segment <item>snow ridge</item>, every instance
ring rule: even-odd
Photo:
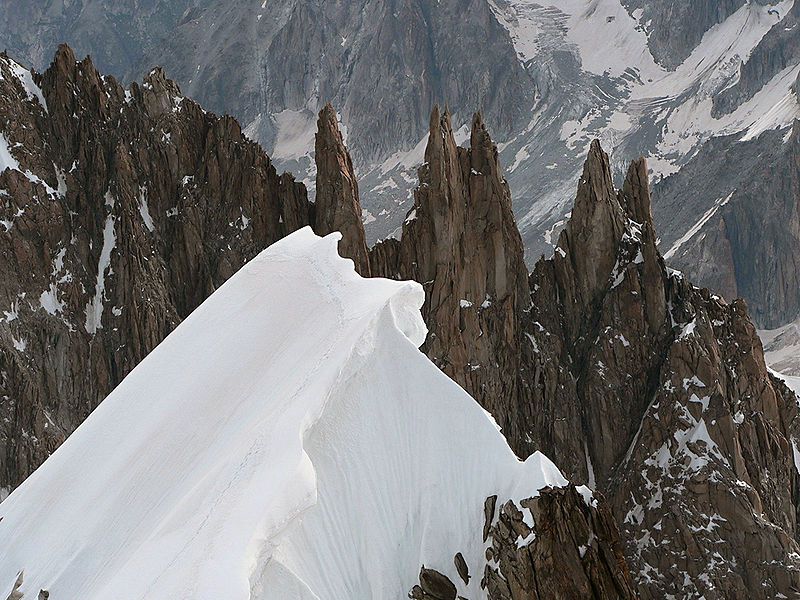
[[[483,561],[483,500],[490,494],[517,500],[535,495],[541,487],[568,483],[547,458],[537,453],[523,463],[513,455],[491,417],[417,350],[427,334],[419,310],[425,296],[419,283],[359,278],[351,262],[336,255],[337,233],[320,239],[306,227],[268,248],[224,284],[149,355],[53,455],[0,505],[0,598],[9,594],[22,572],[21,593],[34,597],[43,588],[53,597],[178,599],[333,600],[352,598],[393,599],[406,596],[422,564],[435,567],[459,582],[451,557],[460,550],[476,575]],[[458,592],[479,599],[479,576]]]

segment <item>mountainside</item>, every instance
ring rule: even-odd
[[[113,78],[100,76],[88,59],[78,63],[70,49],[62,46],[46,73],[33,76],[5,55],[0,55],[0,249],[4,274],[0,286],[0,458],[0,489],[14,488],[58,446],[125,375],[151,351],[194,308],[250,258],[287,233],[311,222],[305,188],[287,175],[279,176],[262,150],[244,137],[237,123],[231,117],[217,118],[183,95],[158,69],[125,91]]]
[[[767,131],[756,139],[741,141],[734,136],[724,136],[711,141],[679,172],[661,181],[653,190],[659,199],[654,213],[661,237],[660,246],[668,262],[695,280],[700,280],[726,298],[745,298],[753,318],[764,328],[775,328],[793,320],[800,314],[800,141],[800,122],[796,121],[790,131]]]
[[[448,114],[433,113],[429,143],[413,207],[399,239],[376,245],[371,273],[423,281],[427,299],[422,309],[430,330],[424,349],[429,357],[495,415],[512,447],[522,457],[538,449],[555,458],[569,478],[606,492],[624,536],[627,557],[642,597],[660,598],[667,594],[709,598],[790,596],[800,585],[796,516],[798,476],[794,455],[798,406],[794,393],[768,372],[757,333],[741,300],[729,305],[711,292],[694,287],[678,273],[668,271],[658,250],[651,213],[646,161],[633,161],[621,190],[615,191],[608,157],[594,141],[579,184],[575,204],[552,259],[541,259],[528,278],[497,153],[478,115],[473,122],[471,150],[456,147]]]
[[[55,598],[317,599],[410,597],[455,600],[456,594],[496,599],[569,597],[634,598],[620,551],[604,541],[612,520],[586,488],[573,489],[548,459],[537,453],[521,463],[508,447],[490,416],[416,350],[427,334],[419,311],[424,295],[418,283],[358,278],[351,263],[336,256],[337,234],[321,239],[306,228],[271,246],[240,270],[182,323],[118,387],[52,457],[0,506],[0,597]],[[527,558],[528,578],[541,580],[523,596],[503,594],[505,557],[493,558],[483,550],[489,538],[491,548],[502,548],[506,539],[518,556]],[[571,576],[562,587],[547,586],[553,559]],[[574,538],[541,552],[555,526]]]
[[[494,128],[502,163],[508,168],[508,180],[530,266],[540,254],[551,254],[571,207],[573,192],[590,140],[599,137],[614,158],[611,169],[619,185],[624,177],[627,156],[646,156],[654,181],[683,169],[713,137],[728,139],[731,153],[749,157],[739,163],[744,170],[759,169],[760,161],[743,144],[776,127],[785,133],[800,111],[793,89],[800,67],[797,21],[800,5],[791,0],[706,0],[690,2],[671,0],[468,0],[359,0],[355,2],[207,0],[156,1],[131,9],[106,0],[61,2],[7,0],[5,25],[0,27],[0,43],[34,67],[45,68],[49,45],[64,40],[91,54],[124,81],[138,79],[155,64],[163,64],[187,93],[214,111],[234,114],[244,125],[248,136],[262,143],[280,169],[289,169],[313,191],[315,176],[313,142],[317,113],[330,100],[338,108],[360,183],[367,238],[371,243],[400,232],[412,199],[416,168],[423,162],[430,107],[437,102],[449,105],[458,143],[467,140],[472,112],[478,107]],[[736,288],[752,306],[759,326],[772,327],[799,316],[766,302],[757,257],[771,250],[763,243],[751,254],[740,254],[741,265],[721,293]],[[714,204],[691,201],[685,211],[686,228],[659,223],[675,240],[699,230],[707,236],[710,255],[727,252],[725,239],[704,226],[694,228]],[[729,216],[733,228],[755,228],[752,240],[795,235],[783,222],[762,220],[753,225],[742,212]],[[713,287],[720,281],[709,263],[692,273],[699,283]],[[669,211],[659,192],[653,196],[656,214]],[[769,282],[771,298],[780,295],[784,281]],[[708,182],[692,180],[700,188]]]
[[[276,173],[265,153],[243,136],[235,121],[205,113],[157,70],[127,92],[63,47],[43,77],[2,58],[2,195],[8,308],[0,325],[4,422],[4,485],[15,487],[164,336],[260,249],[309,223],[319,235],[344,230],[339,248],[361,275],[418,281],[412,292],[429,332],[406,332],[433,362],[492,414],[513,452],[533,465],[543,451],[561,468],[557,490],[516,492],[491,476],[466,496],[463,514],[458,492],[428,506],[444,519],[462,515],[464,537],[434,555],[409,551],[400,581],[384,555],[375,555],[384,585],[401,582],[414,598],[455,598],[461,588],[508,600],[554,597],[630,597],[634,591],[644,598],[792,598],[800,587],[798,529],[797,396],[766,367],[762,347],[744,301],[726,301],[666,266],[653,222],[647,162],[631,162],[620,190],[615,186],[611,160],[596,141],[592,142],[552,257],[542,257],[529,273],[500,154],[479,112],[466,130],[454,127],[450,110],[433,109],[411,208],[398,235],[368,248],[361,220],[361,187],[336,111],[328,104],[318,114],[315,144],[317,202],[309,204],[304,186]],[[362,572],[367,543],[344,547],[313,546],[335,513],[349,528],[343,540],[365,540],[350,515],[375,514],[358,504],[393,491],[373,484],[381,465],[357,463],[364,478],[327,504],[320,491],[317,515],[291,527],[281,582],[297,577],[335,598],[379,583]],[[411,438],[383,430],[392,419],[413,429],[448,426],[426,421],[432,400],[401,416],[385,407],[365,424],[349,419],[383,407],[366,402],[379,394],[354,375],[353,409],[329,424],[330,447],[321,442],[316,462],[339,474],[334,458],[352,461],[386,439],[413,450]],[[37,537],[6,570],[7,585],[35,593],[62,576],[63,585],[96,585],[77,574],[40,570],[34,556],[49,540]],[[483,464],[478,443],[466,431],[458,441],[432,432],[419,443],[447,461],[463,446],[466,466]],[[394,370],[384,353],[352,355],[382,378],[427,393],[412,368]],[[290,388],[303,369],[284,364],[279,346],[249,359],[282,371]],[[794,179],[775,177],[768,203],[791,228],[791,201],[779,192]],[[206,371],[206,344],[163,361],[187,361],[182,378]],[[300,301],[294,318],[280,318],[278,336],[295,321],[312,328],[317,315]],[[341,299],[332,303],[354,318],[343,330],[355,336],[364,314]],[[378,516],[410,536],[420,531],[393,518],[409,513],[387,509]],[[369,286],[331,257],[332,277]],[[776,159],[792,165],[794,142],[774,146]],[[589,506],[567,480],[600,492]],[[318,341],[308,355],[324,351],[325,331],[302,330]],[[166,426],[157,437],[191,437],[191,431]],[[308,559],[334,562],[342,560],[335,577]],[[349,361],[337,349],[326,364],[334,370]],[[132,390],[112,396],[126,406],[142,395]],[[9,500],[23,515],[25,494],[25,485]],[[511,457],[493,428],[489,447]],[[271,253],[311,239],[306,231]],[[213,335],[224,336],[229,323],[218,317]],[[34,483],[30,487],[73,486],[73,481]],[[403,454],[398,469],[417,465],[411,454]],[[413,482],[393,494],[406,503]],[[269,325],[267,295],[257,298]],[[119,466],[121,456],[109,451],[106,464]],[[18,578],[32,563],[39,576]],[[424,360],[420,371],[442,379]],[[336,283],[315,291],[336,296]],[[219,546],[221,560],[237,560]],[[400,318],[388,331],[406,330]],[[60,509],[85,513],[78,503]],[[253,584],[248,570],[238,581]],[[196,485],[217,485],[214,476]],[[36,536],[48,534],[27,522]]]

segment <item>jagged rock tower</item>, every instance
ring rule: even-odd
[[[315,233],[323,236],[335,231],[341,232],[343,237],[339,245],[339,252],[344,257],[353,259],[357,271],[366,278],[370,273],[369,256],[364,229],[362,222],[358,185],[350,156],[337,123],[337,115],[332,105],[328,102],[319,114],[315,146],[317,172],[315,206]]]

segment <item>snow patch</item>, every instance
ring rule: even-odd
[[[155,228],[154,223],[150,214],[147,202],[147,188],[143,187],[139,187],[139,212],[148,231],[153,232]]]
[[[115,221],[113,213],[109,211],[103,231],[103,244],[98,264],[97,278],[94,297],[87,305],[85,309],[85,328],[88,334],[94,335],[98,329],[102,329],[102,318],[106,296],[106,277],[110,272],[112,252],[116,244]],[[114,198],[109,191],[106,195],[106,204],[111,206],[113,212]]]

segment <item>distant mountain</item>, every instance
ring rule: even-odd
[[[435,102],[448,104],[459,143],[467,138],[471,113],[478,107],[493,126],[514,199],[514,208],[529,258],[551,253],[571,206],[572,195],[590,139],[599,138],[611,152],[614,177],[621,184],[627,156],[645,155],[655,181],[683,169],[713,137],[727,137],[731,154],[739,154],[738,141],[747,142],[774,128],[785,134],[800,111],[792,86],[800,72],[799,5],[792,1],[704,0],[695,2],[623,0],[445,0],[269,1],[189,0],[147,3],[130,9],[113,2],[25,2],[6,0],[5,25],[0,27],[0,40],[22,61],[44,69],[52,44],[68,40],[124,81],[138,79],[155,64],[164,65],[186,93],[216,112],[233,114],[243,123],[248,136],[260,142],[280,169],[291,169],[314,193],[313,139],[317,112],[330,100],[337,108],[360,181],[365,223],[369,242],[398,234],[411,204],[416,168],[422,163],[429,110]],[[758,324],[771,327],[798,316],[765,296],[755,257],[769,250],[765,247],[737,257],[738,265],[721,293],[736,291],[754,306]],[[670,214],[675,203],[656,189],[653,203],[660,229],[672,239],[713,233],[703,218],[718,199],[688,200],[677,225],[660,216]],[[713,265],[705,264],[688,270],[700,283],[717,286]],[[779,230],[782,237],[792,234],[787,223],[762,221],[766,229],[753,230],[754,239]],[[724,235],[705,235],[717,239],[716,255],[739,242]],[[732,230],[750,226],[739,213],[726,216]],[[767,282],[775,299],[786,290],[782,281]],[[758,168],[758,152],[741,150],[751,158],[743,170]],[[739,190],[738,202],[757,205],[760,199]]]

